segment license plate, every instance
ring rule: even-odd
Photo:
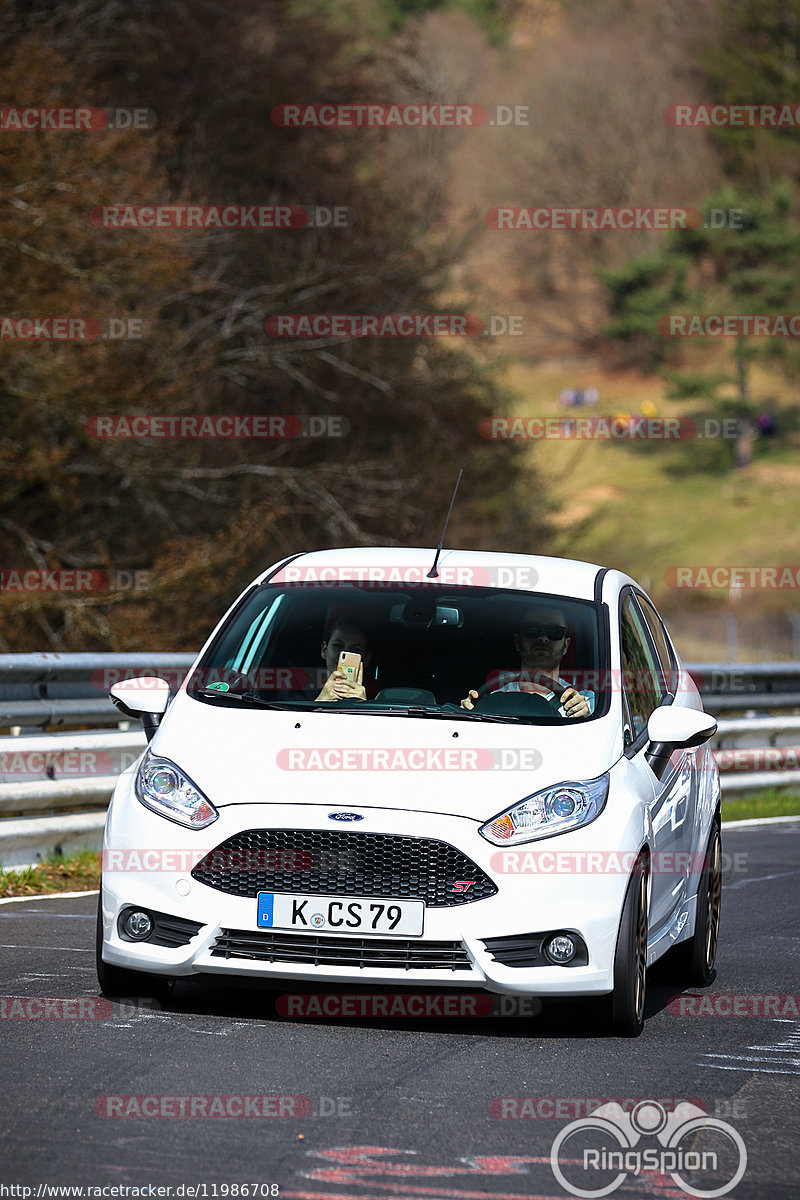
[[[350,898],[346,897],[258,892],[257,927],[297,931],[371,934],[385,936],[422,936],[425,904],[421,901],[380,898]]]

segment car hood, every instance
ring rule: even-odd
[[[276,711],[217,706],[197,701],[182,692],[173,700],[149,748],[176,763],[217,807],[247,803],[298,803],[444,813],[484,821],[526,795],[560,782],[595,778],[609,769],[623,752],[619,722],[611,715],[581,725],[535,726],[432,718],[317,711]]]

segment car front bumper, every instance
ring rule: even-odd
[[[133,772],[125,772],[118,784],[107,821],[101,894],[104,961],[117,966],[166,976],[230,975],[325,984],[481,989],[506,995],[587,996],[611,992],[616,939],[628,876],[624,871],[600,872],[502,870],[501,851],[479,836],[477,822],[453,815],[361,808],[365,830],[399,837],[434,838],[457,848],[485,872],[499,889],[493,897],[449,907],[427,907],[422,937],[402,938],[263,930],[257,926],[257,899],[229,894],[194,880],[190,871],[201,857],[240,831],[255,829],[329,830],[329,804],[240,804],[221,807],[219,819],[203,831],[190,830],[146,810],[132,794]],[[496,960],[484,940],[555,931],[579,933],[589,951],[587,965],[512,966]],[[200,923],[201,928],[182,945],[169,946],[123,940],[118,930],[118,915],[129,906]],[[605,813],[588,827],[520,849],[588,851],[600,844],[619,844],[620,831]],[[639,850],[631,836],[630,853]]]

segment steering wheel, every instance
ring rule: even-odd
[[[542,710],[545,705],[550,712],[554,712],[561,720],[564,716],[560,711],[560,696],[567,690],[565,686],[557,680],[541,672],[533,672],[530,676],[532,681],[554,693],[553,697],[547,698],[539,694],[521,691],[514,693],[505,693],[498,689],[494,689],[491,682],[484,683],[478,690],[478,698],[474,703],[474,707],[482,706],[484,712],[487,708],[486,701],[495,695],[507,702],[513,695],[515,704],[526,707],[533,716],[534,709],[538,708],[541,715],[544,715]],[[492,707],[498,706],[496,700]]]

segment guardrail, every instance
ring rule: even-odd
[[[117,725],[120,715],[108,699],[109,688],[120,679],[137,675],[162,675],[176,690],[194,660],[193,654],[77,654],[32,653],[0,655],[0,729],[18,726],[28,729],[89,725]]]
[[[118,774],[137,758],[147,742],[137,723],[123,722],[107,696],[109,687],[122,678],[158,674],[176,691],[195,658],[190,654],[0,654],[0,730],[8,730],[8,736],[0,736],[0,866],[25,866],[54,850],[66,852],[85,846],[99,847],[108,803]],[[732,664],[688,663],[710,713],[741,712],[743,716],[721,716],[713,745],[722,778],[723,795],[759,790],[766,787],[800,787],[800,663]],[[55,733],[38,731],[92,726]]]

